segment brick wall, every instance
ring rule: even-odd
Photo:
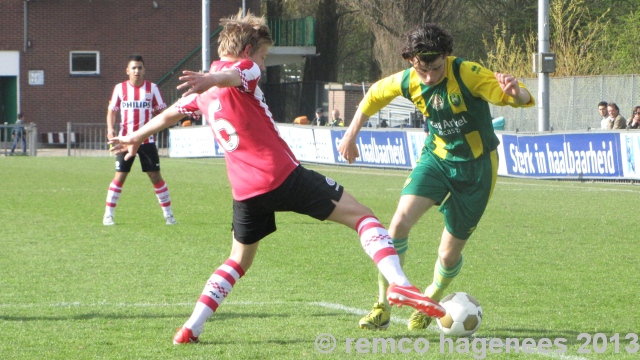
[[[145,62],[147,80],[156,82],[192,51],[201,44],[201,0],[155,0],[160,6],[156,9],[151,1],[112,0],[108,1],[53,0],[28,2],[28,37],[32,46],[24,52],[23,1],[11,0],[2,0],[0,6],[0,50],[20,51],[19,102],[26,121],[37,123],[39,132],[66,131],[66,122],[87,123],[105,122],[107,106],[114,85],[128,79],[125,72],[128,56],[133,53],[142,54]],[[78,51],[100,51],[100,76],[71,76],[69,70],[69,52]],[[242,0],[212,0],[210,6],[211,12],[210,16],[211,32],[217,28],[220,18],[235,14],[242,6]],[[28,70],[44,70],[44,86],[28,85]],[[246,0],[246,7],[255,14],[260,14],[259,0]],[[217,47],[211,47],[212,58],[217,56]]]
[[[330,114],[333,109],[338,109],[345,122],[345,126],[348,126],[351,122],[359,104],[363,97],[362,86],[358,85],[344,84],[346,85],[332,83],[325,86],[328,91],[328,109]],[[365,85],[365,91],[369,89],[369,85]]]

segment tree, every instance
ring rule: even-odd
[[[525,38],[520,39],[516,36],[511,36],[507,35],[506,25],[503,23],[495,26],[493,33],[493,40],[491,45],[487,39],[483,40],[487,49],[486,60],[479,62],[489,69],[500,72],[507,73],[519,78],[532,77],[531,57],[535,50],[535,38]],[[529,37],[533,36],[533,33],[529,33]]]
[[[282,72],[282,66],[271,66],[266,68],[266,84],[274,84],[270,86],[268,85],[269,89],[265,94],[265,99],[269,106],[275,119],[287,120],[286,108],[287,98],[284,94],[286,93],[280,84]],[[284,8],[283,5],[283,0],[266,0],[266,13],[268,18],[273,19],[277,19],[282,17]]]
[[[464,1],[458,0],[400,0],[396,1],[376,0],[344,0],[352,9],[357,10],[367,19],[374,39],[373,43],[374,49],[373,55],[379,66],[382,76],[386,76],[406,67],[406,61],[399,56],[401,44],[405,41],[403,35],[409,30],[415,26],[423,23],[430,22],[443,24],[452,23],[456,16],[464,6]]]
[[[338,66],[337,81],[341,83],[352,82],[358,83],[363,82],[370,82],[380,78],[380,70],[373,56],[374,39],[369,28],[369,24],[365,17],[361,16],[359,11],[351,10],[347,10],[344,15],[340,18],[339,27],[340,45],[338,51]]]
[[[334,82],[337,80],[338,60],[338,51],[340,43],[339,30],[339,20],[345,13],[341,8],[336,0],[319,0],[315,9],[316,28],[315,32],[316,36],[315,43],[318,56],[306,58],[303,74],[303,79],[300,109],[300,113],[310,116],[315,113],[315,108],[319,106],[320,99],[317,97],[321,92],[320,88],[324,82]]]
[[[607,24],[606,17],[608,11],[596,16],[591,15],[588,5],[584,0],[553,0],[550,4],[549,14],[550,28],[549,40],[550,50],[556,53],[556,72],[551,76],[568,76],[600,74],[603,65],[602,56],[606,38],[604,35]],[[492,45],[486,40],[487,54],[486,67],[513,74],[518,77],[528,77],[531,73],[531,61],[533,53],[537,51],[537,33],[532,30],[526,35],[508,35],[504,26],[495,28]]]
[[[610,74],[636,74],[640,73],[640,39],[638,35],[640,32],[640,11],[636,10],[629,13],[619,18],[615,27],[611,26],[607,27],[607,39],[609,39],[607,48],[603,53],[609,56],[607,61],[602,61],[603,73]]]

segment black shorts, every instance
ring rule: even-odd
[[[290,211],[310,216],[319,220],[326,220],[336,207],[334,201],[338,202],[341,198],[344,188],[330,178],[308,169],[298,166],[285,180],[279,187],[269,192],[241,201],[233,201],[233,215],[232,230],[237,241],[243,244],[254,244],[276,230],[275,217],[275,211]]]
[[[142,170],[143,172],[154,171],[160,171],[160,162],[157,148],[154,142],[149,144],[143,144],[139,147],[137,155],[125,161],[124,158],[127,153],[121,153],[117,155],[115,166],[115,170],[118,172],[122,172],[129,173],[136,157],[139,156]]]

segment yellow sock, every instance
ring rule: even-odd
[[[460,259],[456,265],[452,268],[445,268],[441,263],[439,259],[436,262],[434,270],[434,276],[432,284],[428,286],[425,292],[425,295],[436,301],[440,301],[444,295],[444,291],[458,274],[463,264],[463,258],[461,254]]]
[[[398,254],[401,267],[405,266],[404,265],[406,255],[406,251],[408,248],[408,237],[403,239],[392,239],[395,249]],[[389,284],[385,277],[378,271],[379,293],[379,302],[383,302],[387,307],[389,304],[386,295],[387,287],[388,289]]]

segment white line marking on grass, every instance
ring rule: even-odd
[[[572,190],[581,191],[608,192],[627,192],[636,193],[640,192],[640,188],[628,189],[617,188],[595,187],[590,186],[592,183],[578,184],[574,182],[566,181],[555,183],[549,183],[553,180],[538,180],[538,182],[534,181],[528,182],[527,183],[510,181],[497,181],[497,184],[502,185],[516,185],[528,187],[539,187],[554,188],[560,190],[564,190],[568,189]],[[523,188],[519,189],[509,189],[512,190],[517,190],[521,191],[526,189]],[[616,184],[619,185],[629,186],[629,184]],[[581,187],[577,185],[585,185]],[[574,185],[567,185],[572,184]]]
[[[578,180],[572,181],[569,180],[565,181],[551,183],[555,179],[543,179],[525,178],[531,182],[503,181],[498,180],[496,184],[503,185],[517,185],[529,187],[535,186],[540,187],[547,187],[561,189],[561,190],[568,189],[583,191],[604,192],[621,192],[640,193],[640,188],[634,189],[627,189],[599,187],[589,187],[595,183],[590,183],[591,179],[586,179],[584,183],[578,184]],[[362,167],[358,167],[358,165],[354,165],[350,168],[345,166],[336,166],[302,162],[305,167],[323,168],[335,173],[356,174],[362,174],[406,178],[412,169],[381,169]],[[195,159],[193,160],[184,160],[192,163],[218,165],[225,165],[225,162],[215,163]],[[628,186],[630,184],[624,183],[608,183],[612,185]],[[397,191],[397,188],[386,189],[387,190]],[[506,179],[516,179],[518,178],[503,177]],[[575,187],[578,185],[584,185],[587,187]],[[526,189],[510,189],[521,191]],[[562,183],[573,184],[573,185],[565,185]]]
[[[360,315],[360,316],[368,314],[368,311],[355,308],[349,307],[339,304],[323,302],[312,302],[306,304],[312,306],[317,306],[330,309],[337,310],[356,315]],[[588,360],[582,357],[555,353],[543,353],[535,352],[530,355],[538,355],[542,356],[555,358],[563,360]],[[398,323],[406,325],[408,322],[408,320],[398,318],[398,317],[391,316],[391,322]],[[431,325],[426,329],[432,332],[438,333],[440,332],[437,325]],[[528,354],[523,352],[523,348],[521,346],[519,354],[526,355]],[[472,337],[476,337],[473,334]]]
[[[344,312],[353,314],[363,316],[369,313],[369,311],[359,309],[345,306],[340,304],[329,303],[323,302],[312,302],[307,305],[313,306],[317,306],[330,309],[339,310]],[[391,315],[391,322],[398,323],[406,325],[408,322],[408,320],[402,319]]]
[[[591,180],[586,180],[587,182],[579,184],[578,180],[574,181],[566,181],[566,186],[563,182],[551,183],[553,179],[533,179],[526,179],[532,182],[497,181],[497,184],[502,185],[518,185],[528,187],[536,186],[537,187],[542,187],[555,188],[559,190],[571,189],[572,190],[594,192],[621,192],[640,193],[640,188],[635,189],[631,189],[596,187],[591,187],[592,183],[589,182]],[[409,175],[409,170],[401,169],[388,169],[381,171],[379,169],[369,168],[346,169],[341,167],[336,168],[329,166],[324,166],[333,172],[351,174],[363,174],[380,176],[399,177],[405,178]],[[628,186],[630,184],[622,183],[613,183],[616,185]],[[577,187],[577,185],[585,185],[582,187]],[[516,189],[522,191],[526,189]],[[393,190],[398,190],[394,188]]]
[[[59,303],[41,304],[32,303],[18,304],[0,304],[0,308],[25,308],[48,307],[58,308],[85,307],[122,307],[120,308],[135,307],[141,308],[148,307],[193,307],[196,302],[182,303],[115,303],[101,302],[93,303],[71,302],[57,302]],[[301,304],[312,307],[323,307],[321,308],[336,310],[355,315],[362,316],[368,314],[369,311],[346,306],[340,304],[324,302],[297,302],[275,301],[267,302],[245,301],[228,301],[223,304],[225,306],[265,306],[274,305]],[[537,355],[554,358],[562,360],[588,360],[583,357],[553,353],[542,353],[534,352],[529,355]],[[408,320],[399,318],[392,315],[390,321],[394,323],[406,325]],[[440,332],[437,325],[433,324],[426,329],[437,334]],[[522,347],[519,354],[525,355],[529,354],[522,352]]]
[[[196,302],[180,303],[114,303],[102,302],[92,303],[70,302],[64,302],[44,304],[31,303],[21,304],[0,304],[0,308],[26,308],[49,307],[120,307],[124,308],[129,307],[138,307],[142,308],[147,307],[172,307],[193,306],[197,303]],[[257,306],[280,305],[290,303],[282,301],[268,302],[238,301],[231,301],[223,303],[227,306]]]
[[[110,303],[104,302],[92,303],[70,302],[59,302],[61,303],[39,304],[35,303],[25,304],[0,304],[0,308],[26,308],[49,307],[124,307],[166,307],[185,306],[190,305],[192,306],[196,303],[176,303],[178,304],[160,303],[155,304],[149,303]]]
[[[224,160],[224,158],[219,158],[220,162],[206,161],[205,161],[198,159],[184,159],[183,161],[190,163],[207,165],[220,166],[226,166],[226,164]]]

